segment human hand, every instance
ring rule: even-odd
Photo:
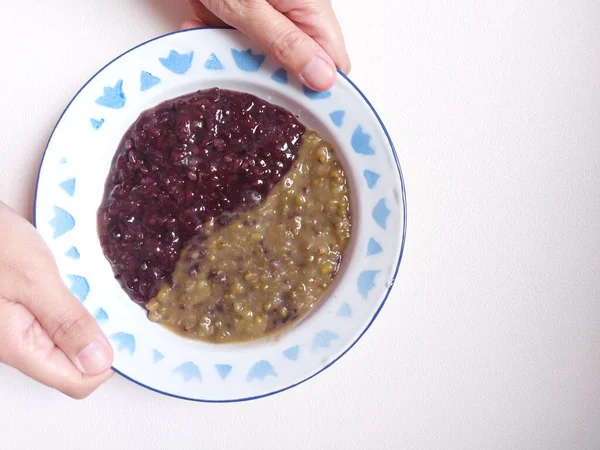
[[[331,88],[335,82],[337,66],[344,74],[350,71],[350,63],[339,24],[334,13],[330,0],[188,0],[199,21],[185,21],[181,28],[191,28],[201,26],[233,26],[254,40],[291,73],[295,74],[303,83],[314,90],[321,91]]]
[[[0,362],[10,365],[27,375],[74,398],[85,398],[112,375],[111,367],[113,356],[110,344],[93,318],[81,304],[69,291],[62,281],[52,254],[33,226],[0,201]]]

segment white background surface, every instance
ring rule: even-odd
[[[397,285],[376,323],[350,353],[317,378],[282,394],[249,403],[217,405],[187,403],[151,393],[116,376],[89,399],[78,403],[25,378],[8,367],[0,366],[0,449],[134,448],[289,448],[324,449],[471,448],[600,448],[600,1],[496,0],[485,1],[389,0],[336,0],[336,5],[353,59],[353,78],[377,107],[397,146],[407,185],[409,230],[406,249]],[[30,218],[34,180],[45,143],[60,113],[75,92],[103,64],[139,42],[174,29],[188,11],[176,0],[39,0],[34,2],[0,1],[0,198]]]

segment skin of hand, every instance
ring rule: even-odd
[[[58,390],[71,397],[79,399],[86,397],[112,375],[113,352],[111,346],[94,319],[83,306],[68,290],[61,278],[53,256],[41,237],[30,223],[4,204],[0,202],[0,309],[0,362],[12,366],[34,379]]]
[[[254,40],[291,73],[298,77],[302,83],[314,90],[321,91],[331,88],[336,81],[336,67],[346,74],[350,71],[350,62],[339,23],[336,18],[330,0],[188,0],[198,20],[183,22],[182,29],[206,26],[232,26]]]

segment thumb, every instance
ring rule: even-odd
[[[180,30],[185,30],[189,29],[202,28],[208,26],[203,21],[199,20],[184,20],[180,26]]]
[[[219,0],[206,3],[213,6],[213,13],[254,40],[289,71],[295,75],[306,85],[312,89],[322,91],[331,88],[335,82],[336,76],[336,67],[333,61],[326,51],[314,40],[305,33],[283,14],[278,11],[267,2],[241,2],[237,8],[228,8],[222,5],[227,4]]]
[[[111,367],[113,359],[113,352],[110,344],[95,320],[79,301],[72,295],[57,275],[44,282],[36,283],[38,286],[32,288],[22,302],[37,319],[56,346],[60,348],[82,374],[91,376],[104,373]]]

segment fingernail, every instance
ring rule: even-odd
[[[110,364],[111,352],[104,340],[104,339],[97,338],[90,343],[78,354],[77,358],[81,370],[88,375],[97,375],[107,370]]]
[[[325,90],[332,87],[335,77],[335,69],[325,60],[318,56],[314,56],[309,63],[305,66],[300,75],[309,87],[318,90]]]

